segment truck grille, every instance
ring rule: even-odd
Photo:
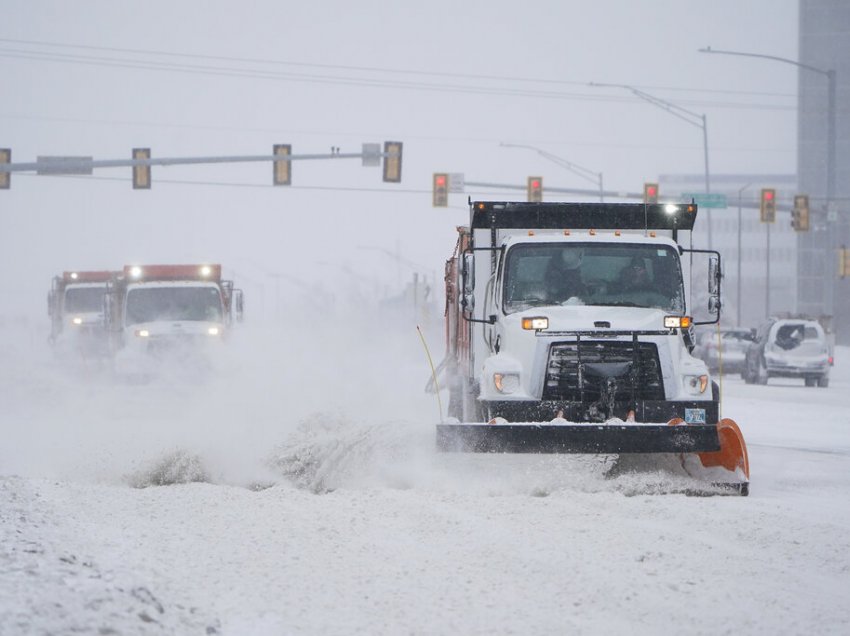
[[[542,399],[586,402],[600,399],[603,386],[609,376],[615,379],[614,399],[618,401],[629,400],[633,397],[638,400],[664,400],[665,396],[656,343],[629,341],[579,341],[571,342],[553,343],[550,348]]]

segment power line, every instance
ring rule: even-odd
[[[157,71],[177,72],[187,74],[219,76],[266,80],[339,85],[357,87],[414,90],[436,92],[546,99],[610,102],[630,102],[635,100],[629,97],[559,91],[462,84],[443,84],[370,77],[357,77],[286,72],[269,70],[181,63],[139,59],[110,57],[13,49],[0,49],[0,57],[35,61]],[[723,108],[786,111],[796,110],[796,104],[789,105],[762,103],[729,102],[701,99],[679,100],[684,104]],[[407,75],[412,74],[492,81],[575,85],[579,83],[559,80],[532,80],[520,78],[506,78],[430,72],[411,72]],[[368,67],[343,67],[327,65],[321,68],[330,68],[395,74],[403,72],[395,69],[376,69]],[[173,56],[192,57],[204,57],[178,54],[169,54]],[[147,54],[166,55],[165,53],[147,52]],[[136,50],[122,50],[134,54]]]
[[[0,119],[110,126],[130,126],[156,128],[169,128],[236,132],[242,134],[251,133],[350,137],[359,139],[368,138],[387,138],[395,136],[402,136],[407,140],[414,140],[430,142],[441,142],[487,144],[499,145],[504,139],[500,137],[471,137],[401,134],[397,131],[391,134],[383,132],[356,132],[325,130],[309,130],[270,128],[249,128],[230,126],[198,125],[200,124],[125,120],[108,120],[9,114],[0,114]],[[555,146],[564,145],[571,147],[606,147],[620,149],[633,149],[637,150],[651,148],[670,150],[685,150],[694,147],[689,145],[630,144],[619,141],[614,142],[584,141],[572,139],[546,139],[510,139],[514,143]],[[755,148],[718,146],[717,151],[763,152],[794,152],[792,148],[776,147],[761,147]]]
[[[167,57],[233,62],[241,64],[256,64],[279,65],[321,69],[394,74],[406,76],[414,75],[436,77],[448,77],[466,80],[470,79],[560,85],[587,86],[585,81],[478,74],[456,73],[441,71],[425,71],[413,69],[401,69],[382,67],[327,64],[278,60],[263,58],[251,58],[202,54],[181,53],[158,50],[110,47],[6,38],[0,38],[0,42],[41,46],[121,53],[136,55],[151,55]],[[796,99],[796,94],[739,90],[678,87],[635,85],[642,89],[663,90],[683,92],[712,93],[777,97]]]

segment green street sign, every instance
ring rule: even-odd
[[[696,203],[698,207],[713,208],[728,208],[726,194],[716,193],[694,193],[686,192],[679,195],[682,202],[688,203],[692,200]]]

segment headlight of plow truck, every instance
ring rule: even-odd
[[[493,376],[494,384],[497,390],[502,393],[507,394],[514,393],[519,387],[519,375],[515,374],[507,374],[495,373]]]

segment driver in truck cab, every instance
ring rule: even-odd
[[[550,301],[559,304],[563,303],[574,297],[580,297],[588,292],[581,275],[581,265],[583,257],[583,250],[572,247],[565,247],[558,253],[553,254],[551,258],[545,274],[545,285]]]
[[[615,287],[619,291],[639,291],[654,290],[655,285],[649,274],[646,263],[642,257],[634,256],[624,268],[619,273]]]

